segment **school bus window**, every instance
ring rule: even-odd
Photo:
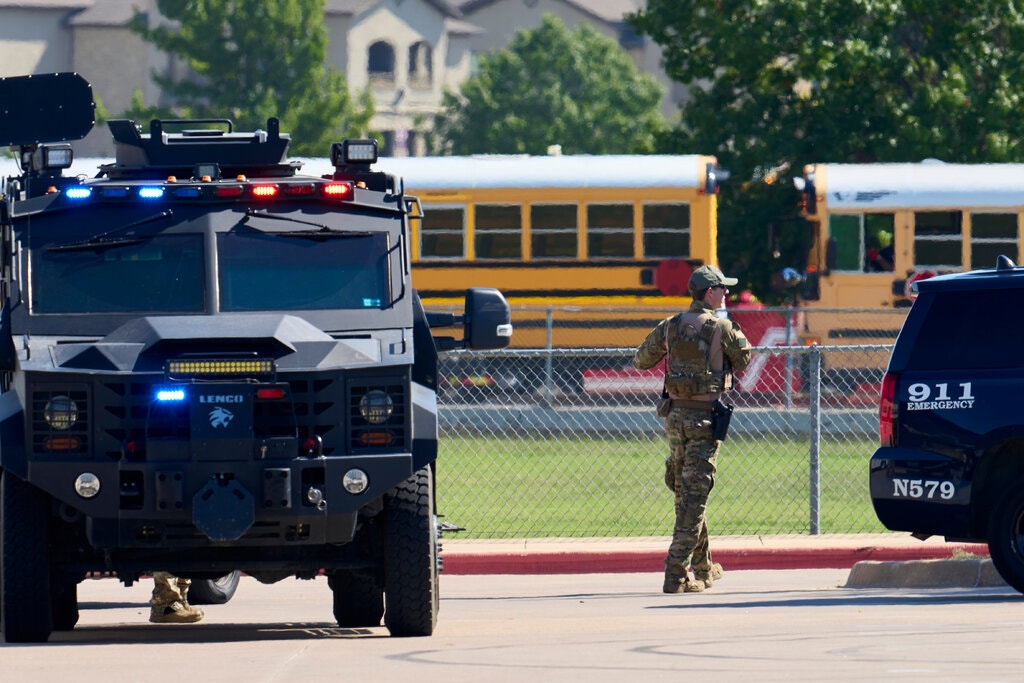
[[[633,258],[634,254],[633,206],[629,203],[618,203],[614,204],[588,204],[587,209],[587,237],[588,257],[593,258]]]
[[[530,204],[531,225],[531,250],[533,258],[575,258],[577,254],[577,204]]]
[[[475,204],[475,252],[477,258],[490,259],[521,259],[522,209],[521,204]]]
[[[459,259],[465,257],[465,218],[466,212],[464,206],[452,207],[444,207],[430,206],[421,222],[419,237],[420,241],[420,259]]]
[[[1017,213],[973,213],[971,217],[971,269],[990,268],[996,263],[997,257],[1002,254],[1007,256],[1016,263],[1019,257],[1017,242],[1018,232]]]
[[[962,235],[961,212],[915,212],[915,220],[914,261],[919,266],[934,266],[958,269],[962,269]]]
[[[643,220],[643,242],[644,256],[648,258],[672,258],[689,256],[690,234],[690,206],[685,203],[662,203],[645,203],[642,208]]]
[[[835,262],[831,269],[838,271],[860,271],[864,270],[863,261],[865,250],[863,235],[863,214],[830,214],[829,219],[829,234],[835,248]]]
[[[864,269],[869,272],[888,272],[894,270],[895,251],[894,247],[895,229],[895,214],[876,214],[872,213],[864,215],[866,255]]]

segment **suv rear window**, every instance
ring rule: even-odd
[[[909,365],[912,369],[937,370],[956,368],[989,369],[1024,367],[1024,354],[1019,353],[1024,347],[1024,317],[1015,313],[1024,310],[1024,288],[993,290],[944,291],[932,295],[931,302],[913,345]]]

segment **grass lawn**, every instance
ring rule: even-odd
[[[496,538],[670,536],[674,517],[672,496],[662,483],[667,446],[661,434],[648,439],[519,437],[515,439],[445,436],[441,438],[437,472],[438,507],[445,520],[465,528],[460,538]],[[733,438],[724,442],[718,458],[718,472],[707,510],[711,535],[792,534],[810,533],[808,440],[768,434],[758,439]],[[820,471],[820,533],[873,533],[885,531],[874,515],[868,494],[868,462],[876,442],[863,439],[822,443]]]

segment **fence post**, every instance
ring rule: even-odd
[[[546,312],[546,344],[547,354],[545,360],[545,376],[544,381],[546,402],[550,405],[552,401],[554,389],[553,376],[553,356],[552,352],[553,346],[553,310],[550,306]]]
[[[785,406],[788,411],[792,406],[792,388],[794,380],[794,355],[786,353],[785,358],[785,362],[786,366],[784,379],[785,383]],[[789,305],[786,311],[786,331],[785,346],[793,346],[793,306]]]
[[[809,348],[810,355],[809,392],[809,480],[810,535],[816,535],[820,533],[820,448],[821,426],[821,385],[822,349],[816,344],[812,344]]]

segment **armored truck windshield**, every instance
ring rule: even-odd
[[[288,222],[297,229],[287,230],[267,221],[275,230],[269,232],[240,222],[237,212],[226,211],[189,221],[185,211],[177,211],[160,220],[127,232],[69,237],[66,213],[35,218],[33,236],[28,245],[31,256],[31,313],[36,314],[120,313],[148,314],[229,311],[295,311],[325,309],[379,309],[391,304],[388,270],[389,243],[397,237],[386,231],[316,228]],[[104,210],[82,209],[75,227],[108,225]]]
[[[127,316],[276,311],[296,313],[329,329],[339,329],[342,316],[351,326],[353,314],[374,312],[374,327],[404,297],[403,283],[393,281],[402,268],[402,224],[400,215],[331,212],[327,214],[315,203],[292,203],[283,208],[181,206],[167,200],[162,207],[128,205],[123,199],[111,205],[91,196],[80,199],[57,198],[52,202],[69,206],[15,219],[15,235],[29,273],[28,311],[15,309],[15,332],[72,333],[72,326],[85,334],[101,334],[110,331]]]

